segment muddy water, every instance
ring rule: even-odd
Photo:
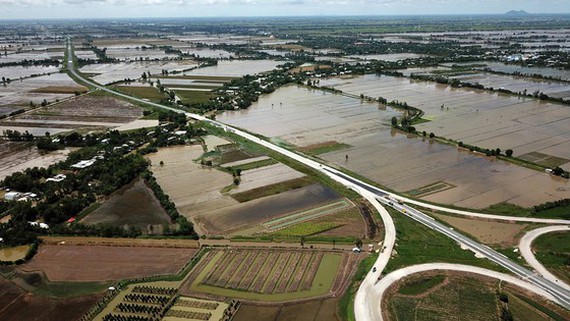
[[[289,86],[263,97],[247,110],[227,112],[217,117],[221,121],[271,137],[274,142],[285,141],[293,145],[303,146],[330,141],[336,141],[349,144],[350,148],[319,156],[327,161],[347,168],[387,186],[402,192],[443,181],[456,187],[427,196],[426,200],[476,208],[482,208],[501,202],[509,202],[523,206],[530,206],[552,200],[570,197],[570,183],[566,180],[472,153],[425,139],[407,135],[391,130],[389,118],[400,113],[392,110],[379,108],[378,104],[363,103],[357,99]]]
[[[24,258],[30,246],[26,245],[21,246],[5,248],[0,248],[0,261],[15,261]]]

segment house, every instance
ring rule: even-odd
[[[64,174],[59,174],[53,177],[51,177],[45,180],[48,182],[50,181],[53,182],[59,182],[63,181],[66,177],[66,175]]]
[[[20,193],[18,192],[9,192],[4,195],[5,200],[6,200],[10,201],[18,199],[20,197]]]

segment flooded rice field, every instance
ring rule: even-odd
[[[72,80],[67,74],[61,73],[52,73],[54,74],[11,81],[10,84],[0,86],[0,106],[12,105],[21,106],[28,106],[32,102],[39,106],[44,99],[50,102],[57,101],[55,100],[73,96],[75,91],[84,91],[85,87],[79,85]]]
[[[446,76],[450,79],[456,79],[463,82],[467,82],[475,84],[480,84],[487,88],[502,89],[510,90],[514,93],[531,94],[541,92],[555,98],[560,98],[566,100],[570,99],[570,87],[567,83],[553,80],[537,79],[519,76],[501,75],[483,72],[472,71],[468,71],[464,73],[460,72],[454,72],[454,69],[443,67],[433,67],[429,68],[411,68],[402,71],[404,75],[419,74],[430,74],[439,73]]]
[[[134,123],[138,118],[142,117],[142,109],[125,101],[109,97],[95,97],[88,95],[86,96],[74,97],[68,100],[55,104],[44,107],[0,121],[0,128],[17,130],[21,132],[27,130],[34,135],[42,136],[47,132],[54,134],[64,131],[76,130],[81,131],[103,130],[107,128],[111,128],[120,127],[132,123],[130,127],[146,127],[147,123],[144,124]]]
[[[513,149],[514,155],[519,156],[535,152],[570,160],[570,109],[563,105],[550,103],[528,98],[464,88],[454,88],[450,86],[433,83],[386,76],[366,75],[368,76],[341,79],[339,78],[322,80],[321,85],[334,87],[348,93],[377,97],[381,96],[390,100],[403,101],[424,111],[429,122],[419,124],[415,127],[421,131],[433,132],[437,135],[485,148],[506,150]]]
[[[270,137],[276,142],[285,141],[290,144],[304,146],[331,141],[348,144],[349,148],[320,155],[324,160],[347,168],[393,189],[404,192],[442,181],[454,187],[447,190],[425,196],[426,200],[476,208],[483,208],[496,203],[507,202],[523,206],[530,206],[552,200],[570,197],[570,184],[567,180],[475,154],[414,136],[410,137],[390,128],[390,118],[400,113],[375,103],[363,103],[358,99],[292,86],[288,86],[262,97],[247,110],[227,112],[218,116],[218,120]],[[416,104],[433,105],[426,113],[444,117],[447,111],[441,111],[435,100],[439,93],[440,99],[452,94],[450,88],[433,85],[433,90],[437,90],[432,101],[413,86],[399,89],[397,81],[402,82],[408,80],[393,78],[394,85],[389,90],[377,82],[370,82],[366,88],[355,87],[354,92],[374,96],[401,93],[417,96]],[[469,96],[477,96],[478,92],[466,91],[462,97],[457,97],[457,103],[471,101]],[[336,80],[336,85],[356,86],[348,80]],[[420,83],[415,86],[428,87],[428,83]],[[493,96],[486,104],[492,105]],[[426,124],[438,123],[434,121]]]
[[[122,80],[126,78],[139,79],[143,72],[149,72],[153,75],[160,75],[161,71],[165,69],[169,71],[178,70],[186,70],[197,66],[197,64],[190,60],[183,60],[179,61],[136,61],[108,64],[94,64],[85,66],[80,69],[81,72],[85,74],[94,74],[91,78],[95,81],[101,84],[107,84],[113,82]]]
[[[33,75],[42,75],[52,73],[59,73],[59,66],[9,66],[7,67],[0,67],[0,77],[10,78],[12,82],[13,81],[19,80],[20,77],[25,78],[29,77]]]
[[[219,61],[217,65],[203,68],[195,69],[186,73],[188,75],[214,76],[231,77],[241,77],[247,74],[253,75],[258,73],[270,71],[274,69],[279,65],[283,64],[285,61],[261,60],[244,60],[242,61]]]
[[[50,153],[39,152],[33,144],[20,142],[13,142],[0,140],[0,180],[3,180],[7,176],[15,172],[21,171],[27,168],[36,167],[46,167],[60,161],[65,160],[70,150],[67,149],[55,151]]]
[[[311,208],[333,200],[339,197],[335,192],[318,184],[314,184],[285,192],[240,203],[222,191],[225,187],[233,185],[233,176],[219,170],[206,167],[192,161],[200,157],[204,152],[202,146],[196,145],[160,149],[159,152],[148,156],[153,165],[152,170],[159,183],[165,192],[176,205],[180,213],[185,216],[191,218],[200,234],[218,235],[230,233],[276,217]],[[161,161],[165,162],[163,166],[158,165]]]
[[[477,69],[483,69],[488,68],[491,70],[511,74],[515,73],[519,73],[522,75],[531,75],[538,74],[543,76],[552,77],[556,79],[570,80],[570,70],[566,70],[554,68],[540,67],[526,67],[498,62],[473,62],[469,63],[465,63],[465,65],[482,65]]]

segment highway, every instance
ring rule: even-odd
[[[550,281],[515,263],[502,254],[463,235],[436,221],[427,215],[405,204],[400,204],[392,193],[368,184],[332,168],[304,156],[278,146],[246,132],[200,115],[182,111],[178,109],[154,103],[116,92],[86,79],[77,73],[72,60],[73,52],[70,40],[68,38],[68,60],[67,65],[70,72],[80,80],[96,88],[139,103],[180,113],[184,113],[189,117],[194,119],[208,122],[214,126],[233,133],[253,142],[279,153],[325,174],[334,180],[354,190],[370,201],[377,208],[382,204],[393,208],[420,223],[452,239],[475,253],[485,257],[510,271],[522,279],[529,281],[553,296],[560,305],[570,310],[570,289]],[[380,298],[373,294],[379,292],[370,290],[370,282],[363,282],[355,300],[355,312],[358,321],[374,321],[369,317],[369,311],[362,311],[368,309],[375,309],[369,305],[374,304],[379,307]],[[395,241],[394,226],[388,214],[381,212],[387,232],[384,242],[387,247],[384,254],[379,256],[377,263],[377,272],[370,271],[365,280],[376,279],[386,264]],[[432,205],[414,201],[420,205]],[[562,221],[567,225],[570,221]],[[367,290],[371,293],[361,293]]]

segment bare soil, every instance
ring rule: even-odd
[[[337,309],[338,299],[323,299],[321,300],[316,300],[300,303],[290,304],[278,306],[258,306],[251,304],[242,304],[233,320],[236,321],[248,321],[252,320],[265,321],[280,321],[284,320],[289,321],[338,321],[343,320],[336,314]]]
[[[196,249],[164,248],[89,246],[61,245],[46,245],[40,247],[39,251],[30,262],[20,267],[24,271],[44,271],[50,281],[97,281],[118,280],[126,278],[142,277],[160,274],[173,274],[179,271],[183,266],[197,251]]]
[[[491,245],[499,245],[502,247],[516,246],[518,243],[523,231],[529,225],[525,224],[509,223],[476,219],[470,219],[438,214],[433,214],[439,219],[444,221],[458,229],[468,233],[476,238],[483,243]]]
[[[0,320],[7,321],[74,321],[79,319],[91,306],[97,302],[101,295],[91,295],[73,298],[61,298],[57,299],[44,297],[25,292],[15,285],[7,281],[0,281],[0,311]]]

